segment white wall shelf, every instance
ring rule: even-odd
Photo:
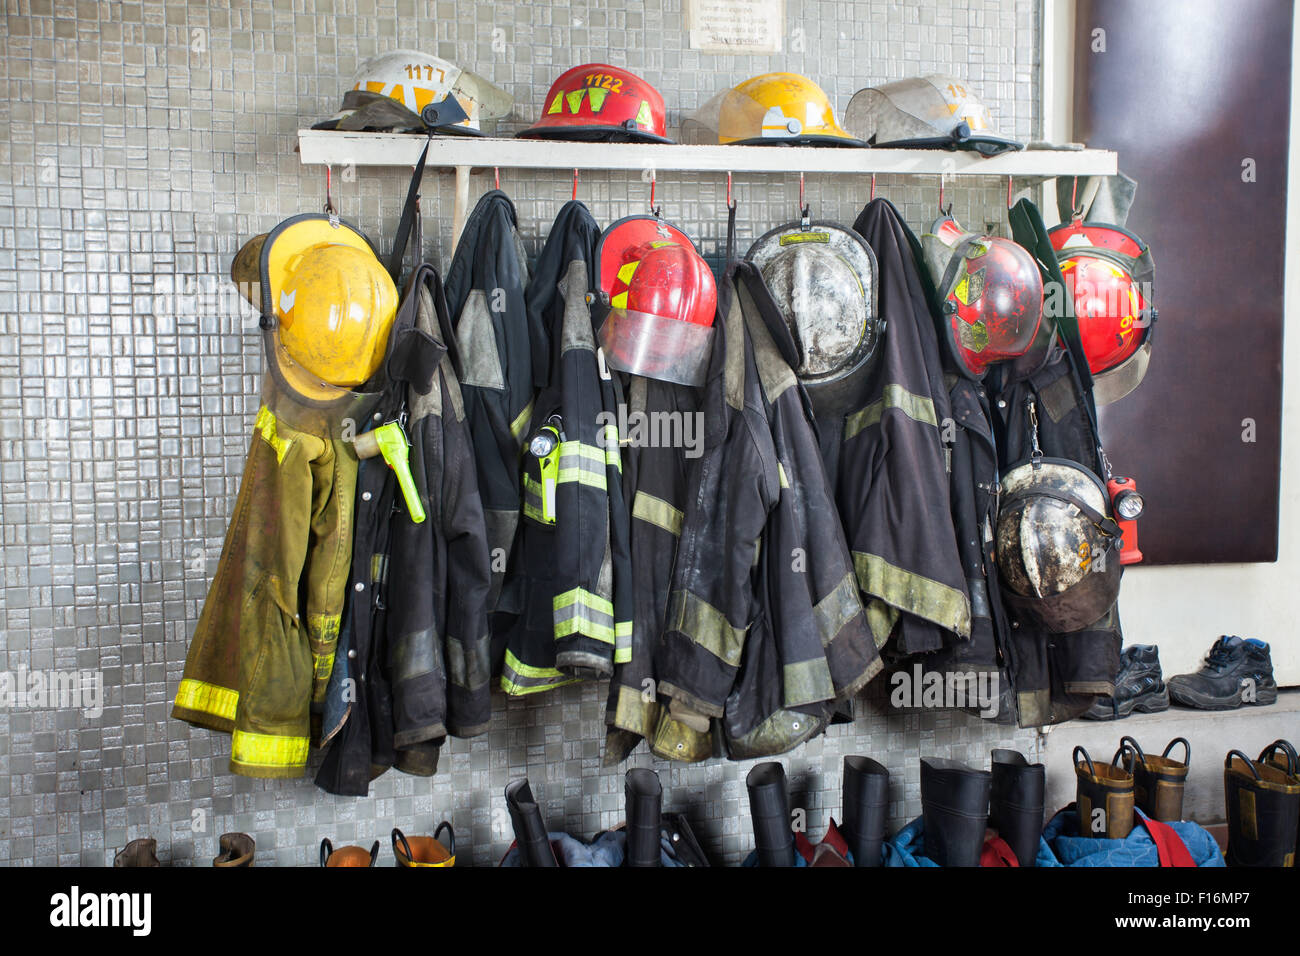
[[[1117,153],[1103,150],[1023,150],[986,158],[968,151],[652,144],[622,144],[443,136],[433,138],[426,166],[440,168],[514,168],[572,170],[690,171],[779,173],[882,174],[1013,177],[1028,180],[1061,176],[1114,175],[1117,171]],[[425,140],[421,135],[299,130],[299,150],[302,164],[408,167],[416,163]]]

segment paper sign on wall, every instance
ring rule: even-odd
[[[690,49],[728,53],[775,53],[781,51],[781,38],[784,31],[784,0],[687,0],[686,7]]]

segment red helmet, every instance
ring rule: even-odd
[[[663,97],[655,88],[631,72],[614,66],[596,63],[575,67],[562,74],[552,85],[547,95],[542,117],[534,126],[519,133],[519,137],[619,142],[624,141],[671,143],[666,134],[666,111]]]
[[[701,384],[707,367],[717,302],[715,280],[707,264],[684,233],[653,216],[635,216],[618,221],[604,233],[597,248],[600,288],[608,298],[609,312],[597,335],[610,367],[667,381],[696,385]]]
[[[1016,358],[1026,352],[1034,340],[1042,318],[1043,286],[1040,270],[1029,252],[1009,239],[965,232],[950,215],[938,219],[923,240],[926,261],[934,281],[943,315],[941,323],[952,356],[958,369],[972,378],[982,379],[991,364]]]
[[[1149,248],[1139,237],[1118,226],[1075,221],[1053,228],[1048,234],[1058,257],[1068,294],[1072,297],[1082,345],[1094,378],[1094,397],[1099,404],[1108,404],[1128,394],[1143,380],[1149,360],[1151,335],[1156,315],[1150,299],[1154,269]]]

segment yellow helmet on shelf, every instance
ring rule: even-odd
[[[862,141],[855,139],[838,124],[832,104],[823,90],[807,77],[792,73],[770,73],[754,77],[714,97],[683,121],[683,141],[698,144],[865,146]]]

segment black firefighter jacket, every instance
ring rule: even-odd
[[[327,696],[325,735],[332,743],[316,783],[333,794],[366,795],[369,781],[391,766],[418,775],[435,773],[440,746],[448,734],[465,738],[485,732],[490,718],[490,644],[487,607],[490,573],[487,538],[466,408],[457,377],[455,348],[440,280],[432,266],[423,265],[412,275],[402,309],[416,308],[415,337],[398,344],[392,361],[407,366],[397,377],[409,382],[406,431],[410,442],[410,468],[426,517],[420,524],[411,520],[394,475],[379,456],[363,462],[357,492],[357,517],[347,623]]]
[[[720,313],[704,396],[705,450],[692,469],[664,630],[654,658],[659,693],[698,715],[720,719],[729,757],[739,759],[780,754],[823,731],[836,700],[851,696],[882,668],[868,627],[823,464],[807,398],[791,369],[798,355],[789,331],[757,268],[744,261],[730,266],[720,294]]]
[[[514,614],[521,608],[519,594],[502,591],[514,545],[519,519],[520,485],[519,461],[533,409],[535,353],[544,348],[530,327],[524,295],[528,281],[527,258],[516,228],[516,212],[509,198],[498,189],[483,194],[465,224],[446,277],[446,296],[463,365],[460,384],[473,441],[493,570],[488,608]]]
[[[1042,367],[1028,376],[1006,383],[993,396],[993,412],[1002,472],[1030,458],[1034,448],[1034,420],[1042,454],[1078,462],[1104,479],[1106,470],[1091,401],[1090,378],[1077,333],[1070,295],[1048,297],[1062,307],[1064,313],[1056,319],[1062,336]],[[1080,631],[1064,634],[1048,633],[1030,622],[1012,618],[1004,653],[1015,694],[1019,724],[1024,727],[1054,724],[1075,718],[1089,708],[1097,695],[1111,696],[1119,666],[1122,637],[1117,603],[1102,618]],[[1044,274],[1045,289],[1065,287],[1037,208],[1022,199],[1010,214],[1016,241],[1034,252]]]
[[[599,361],[588,295],[596,286],[595,251],[600,229],[584,205],[573,200],[562,207],[537,263],[527,299],[551,346],[548,382],[537,398],[529,432],[535,433],[549,422],[559,425],[558,468],[550,474],[531,452],[523,458],[521,560],[512,570],[512,583],[519,581],[524,607],[506,633],[500,686],[510,695],[532,694],[579,679],[607,679],[630,654],[632,607],[628,512],[623,500],[618,422],[618,385]]]
[[[944,384],[939,344],[913,246],[914,238],[892,204],[880,197],[867,205],[854,224],[877,258],[880,315],[885,323],[883,350],[866,407],[845,417],[836,496],[871,628],[878,648],[895,634],[893,649],[900,655],[934,651],[971,636],[971,611],[966,578],[954,531],[943,429],[951,424],[948,391]]]

